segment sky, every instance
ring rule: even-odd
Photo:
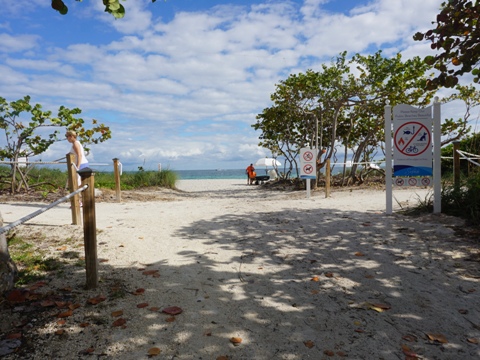
[[[341,52],[371,54],[381,49],[386,57],[400,52],[407,58],[431,54],[430,44],[412,41],[415,32],[430,29],[443,0],[347,0],[263,1],[159,0],[152,4],[150,0],[127,0],[122,2],[126,10],[125,18],[117,20],[105,12],[101,0],[64,0],[70,11],[65,17],[53,10],[48,0],[1,0],[0,27],[0,96],[9,102],[31,95],[31,102],[55,113],[61,105],[82,110],[81,116],[87,123],[93,118],[110,127],[113,139],[93,146],[87,157],[92,164],[112,164],[112,159],[118,158],[126,170],[157,169],[159,163],[163,169],[180,170],[203,169],[242,169],[260,158],[272,155],[269,151],[258,146],[260,133],[252,128],[263,109],[272,105],[270,97],[278,83],[292,74],[320,69],[321,64],[328,63]],[[41,161],[51,161],[65,156],[71,147],[65,140],[55,144],[41,156]],[[0,146],[5,146],[5,139],[0,137]]]

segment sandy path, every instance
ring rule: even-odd
[[[63,338],[52,336],[56,323],[46,324],[32,358],[77,358],[79,350],[92,347],[95,354],[110,359],[146,359],[149,348],[158,347],[161,351],[159,359],[216,359],[222,356],[229,359],[321,359],[347,357],[351,359],[405,359],[407,353],[422,359],[477,359],[480,355],[479,345],[473,342],[480,340],[480,295],[478,262],[468,262],[472,249],[478,251],[471,242],[458,239],[451,227],[459,221],[436,215],[416,218],[384,214],[385,194],[381,191],[362,190],[335,192],[327,200],[321,192],[307,199],[304,193],[272,193],[236,180],[216,180],[206,181],[184,180],[177,185],[184,192],[171,201],[153,202],[97,203],[98,248],[100,263],[101,282],[99,289],[81,292],[84,299],[103,293],[108,299],[97,307],[81,307],[69,321],[68,336]],[[34,219],[25,228],[62,236],[74,232],[78,237],[81,229],[69,225],[70,215],[67,203]],[[396,209],[426,197],[427,190],[394,191]],[[1,209],[6,223],[32,211],[34,205],[2,204]],[[111,311],[123,310],[126,322],[125,328],[112,327]],[[176,305],[184,310],[172,321],[158,309]],[[78,271],[77,277],[61,280],[66,285],[81,288],[85,273]],[[85,318],[94,319],[93,325],[83,329],[79,325]],[[124,289],[124,296],[111,296],[114,286]],[[159,277],[142,274],[146,270],[158,270]],[[231,344],[232,336],[243,340],[238,347]],[[132,295],[138,287],[146,290],[142,295]],[[138,303],[148,303],[147,308],[136,308]],[[51,286],[58,286],[59,279],[52,279]]]

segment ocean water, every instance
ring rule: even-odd
[[[214,170],[171,170],[178,175],[181,180],[209,179],[246,179],[245,169],[218,169]]]

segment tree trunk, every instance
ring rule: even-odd
[[[17,269],[15,264],[11,258],[9,253],[8,248],[7,242],[5,234],[0,234],[0,297],[6,292],[13,289],[17,274]],[[3,226],[3,219],[0,212],[0,227]]]

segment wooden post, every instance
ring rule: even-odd
[[[83,191],[83,208],[84,230],[84,243],[85,253],[86,275],[86,289],[92,289],[98,287],[98,264],[97,251],[96,228],[95,199],[94,172],[89,168],[85,168],[79,171],[79,173],[82,178],[82,186],[88,185],[87,189]]]
[[[119,164],[119,160],[118,158],[114,158],[113,160],[114,164],[114,174],[115,184],[116,198],[117,202],[121,202],[121,190],[120,177]]]
[[[457,151],[460,147],[460,142],[458,141],[454,141],[453,144],[453,156],[454,162],[453,166],[454,174],[454,188],[458,190],[460,187],[460,155]]]
[[[66,155],[68,175],[68,187],[70,194],[78,189],[78,175],[76,170],[74,166],[74,154],[70,153]],[[72,219],[72,225],[79,225],[81,220],[80,209],[80,198],[78,194],[70,199]]]
[[[330,162],[330,158],[326,160],[325,177],[325,196],[327,199],[330,195],[331,174]]]

